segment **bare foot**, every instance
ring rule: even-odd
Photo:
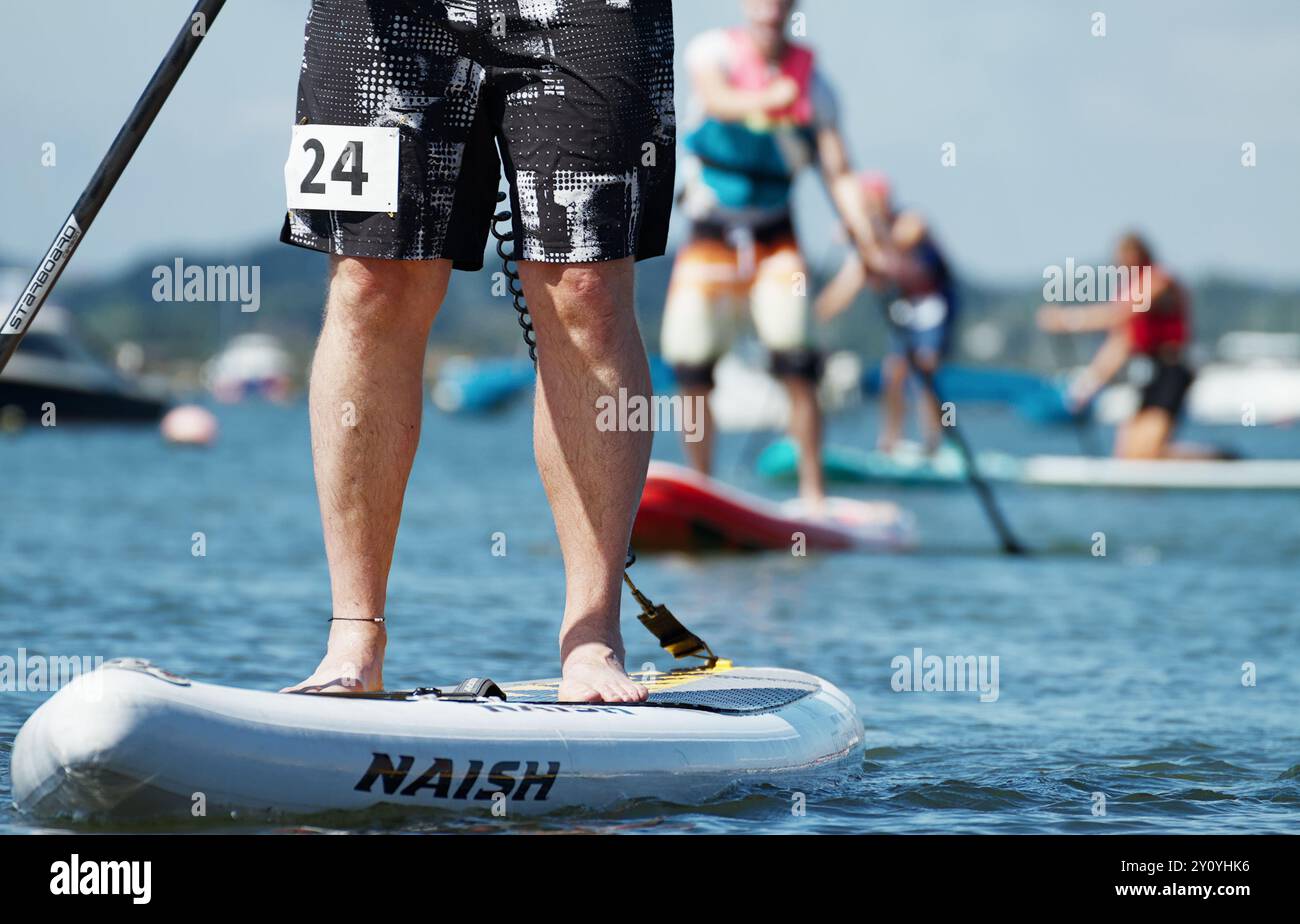
[[[283,693],[356,692],[374,692],[383,690],[382,670],[386,641],[386,631],[382,623],[337,621],[332,622],[326,654],[314,673],[302,683],[281,689]]]
[[[648,689],[643,685],[632,681],[623,667],[622,653],[601,642],[589,642],[576,646],[563,657],[562,680],[558,692],[559,702],[592,702],[621,703],[642,702],[648,698]]]

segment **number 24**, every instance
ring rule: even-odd
[[[330,180],[351,183],[351,195],[362,196],[364,183],[369,180],[369,175],[363,171],[363,143],[359,141],[350,141],[345,146],[331,171]],[[306,194],[325,194],[326,184],[314,182],[325,161],[325,147],[318,139],[312,138],[304,142],[303,149],[315,155],[314,163],[301,184],[300,191]],[[352,170],[344,169],[350,153]]]

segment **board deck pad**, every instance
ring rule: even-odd
[[[724,666],[694,668],[663,672],[629,672],[632,679],[647,686],[650,692],[649,699],[644,703],[616,705],[690,708],[725,714],[759,713],[779,709],[817,692],[819,684],[785,676],[769,675],[757,670]],[[501,684],[509,702],[528,704],[553,704],[558,702],[559,678]]]

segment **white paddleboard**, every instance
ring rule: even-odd
[[[852,702],[838,688],[808,673],[772,668],[739,668],[722,661],[716,667],[633,675],[651,688],[651,703],[634,705],[556,704],[557,680],[502,684],[508,699],[440,700],[434,694],[398,694],[398,699],[270,693],[189,681],[137,659],[122,659],[71,682],[38,708],[16,736],[11,763],[14,801],[19,809],[39,816],[118,817],[190,816],[200,798],[212,814],[307,814],[330,810],[363,810],[381,804],[486,813],[503,804],[507,815],[570,808],[602,809],[636,798],[691,805],[715,796],[740,781],[770,781],[849,757],[859,747],[863,731]]]
[[[1178,459],[1140,460],[1077,456],[1044,456],[1029,456],[1023,460],[1019,481],[1026,484],[1063,487],[1168,489],[1174,490],[1300,490],[1300,460],[1182,460]]]

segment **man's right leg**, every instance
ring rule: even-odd
[[[450,261],[407,261],[332,257],[326,313],[311,372],[310,405],[313,458],[331,582],[333,612],[326,655],[310,678],[287,690],[378,690],[383,688],[382,669],[386,637],[385,626],[372,620],[384,614],[387,582],[407,480],[418,441],[423,404],[423,367],[429,328],[445,295],[451,267]]]

